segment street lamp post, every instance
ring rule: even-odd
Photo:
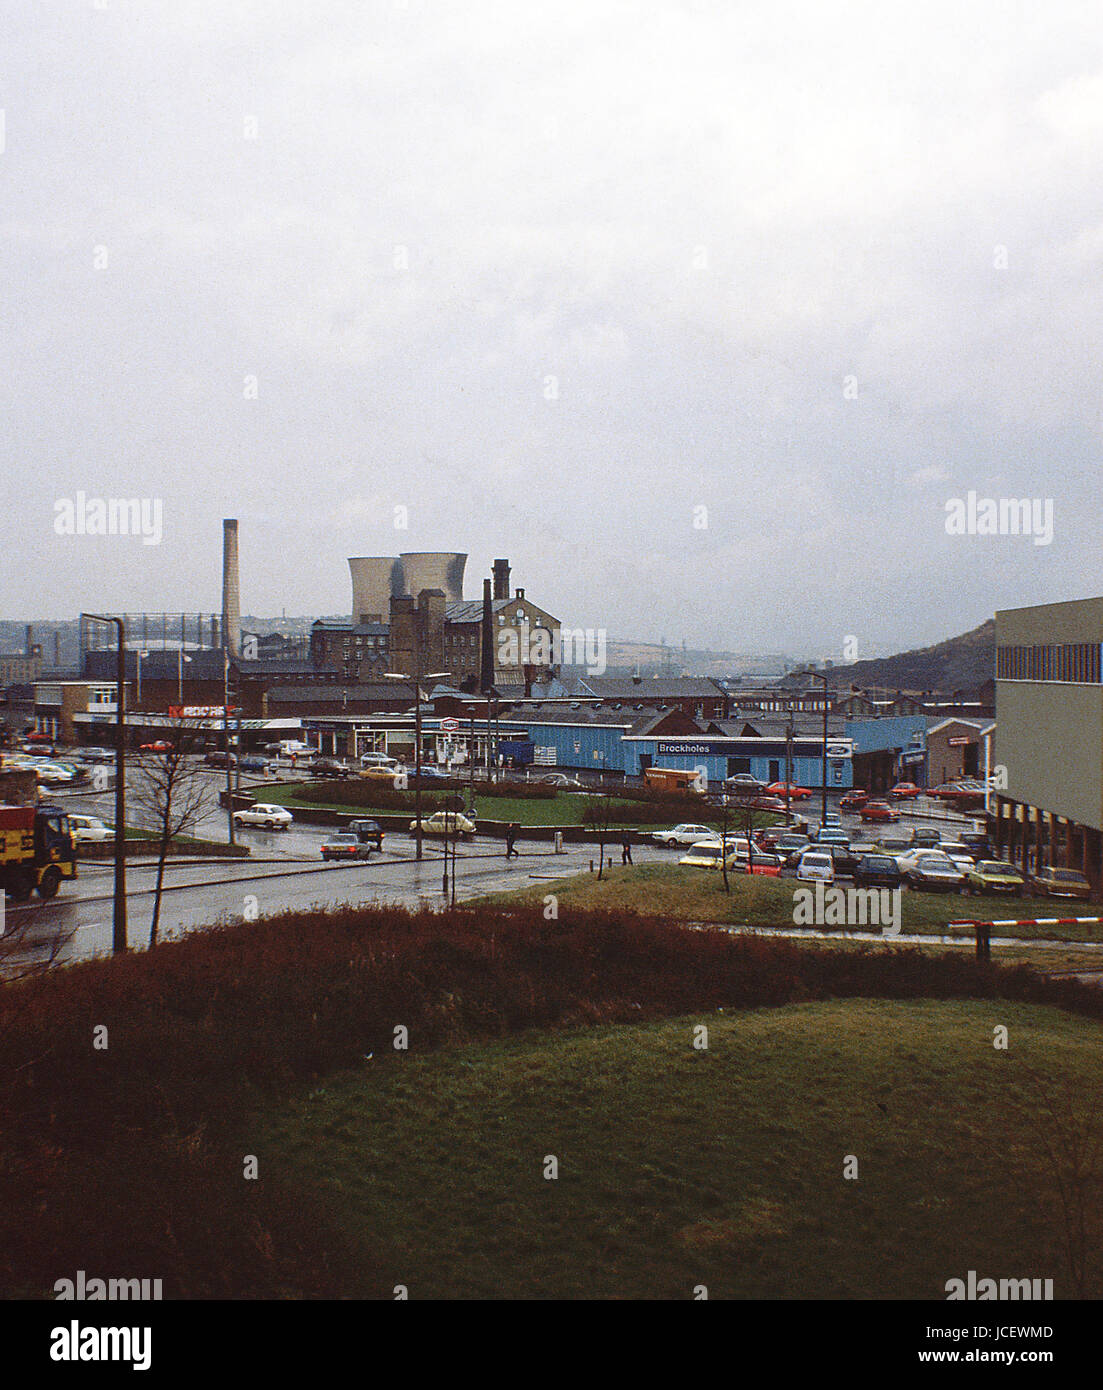
[[[125,626],[122,618],[82,613],[81,617],[115,625],[117,632],[116,748],[115,826],[113,905],[113,952],[122,954],[128,950],[125,860],[125,714],[126,707]]]
[[[415,815],[416,860],[423,860],[423,839],[421,810],[421,681],[451,679],[451,672],[438,672],[422,673],[416,667],[414,675],[392,672],[384,673],[386,678],[413,682],[415,690]]]
[[[826,823],[827,803],[827,761],[828,715],[828,680],[827,675],[808,668],[798,674],[810,677],[823,683],[823,730],[821,786],[821,826]]]

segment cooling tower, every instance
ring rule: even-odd
[[[391,595],[401,595],[404,591],[401,563],[397,557],[358,557],[348,559],[352,584],[352,620],[354,624],[366,620],[388,623]]]
[[[240,657],[241,649],[240,600],[238,545],[238,521],[234,519],[224,519],[222,607],[222,634],[224,647],[232,657]]]
[[[467,557],[466,553],[434,552],[402,553],[401,560],[405,592],[416,598],[419,592],[426,589],[441,589],[449,602],[463,599],[463,578]]]

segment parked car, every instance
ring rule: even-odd
[[[167,740],[159,739],[154,741],[140,744],[139,751],[146,752],[161,753],[165,753],[173,751],[173,744]]]
[[[850,842],[850,837],[848,833],[837,827],[826,826],[818,829],[815,836],[815,841],[817,845],[827,846],[831,845],[848,846]]]
[[[670,829],[653,832],[651,838],[656,842],[671,848],[681,845],[691,845],[714,837],[715,832],[705,825],[690,823],[682,823]]]
[[[920,849],[911,856],[905,855],[898,861],[904,882],[913,889],[937,892],[957,892],[965,882],[965,874],[945,855],[938,851]]]
[[[899,821],[899,816],[886,801],[873,801],[867,800],[860,808],[860,818],[863,823],[882,822],[895,823]]]
[[[923,789],[912,782],[902,781],[894,785],[888,793],[890,797],[897,799],[914,799],[923,794]]]
[[[811,849],[800,855],[796,868],[795,878],[802,881],[822,881],[832,885],[835,880],[835,870],[833,858],[828,852]]]
[[[361,842],[373,845],[376,850],[381,851],[383,846],[384,831],[376,821],[368,819],[359,819],[348,822],[348,832],[355,834]]]
[[[1050,897],[1060,898],[1089,899],[1092,891],[1090,883],[1084,874],[1077,870],[1050,866],[1042,869],[1031,877],[1031,885],[1038,891]]]
[[[813,794],[811,790],[794,784],[788,784],[789,801],[802,801],[810,798]],[[786,794],[786,785],[784,781],[769,783],[764,789],[765,793],[779,798],[784,801]]]
[[[422,835],[447,835],[458,834],[466,839],[473,838],[476,831],[475,823],[458,811],[438,811],[427,818],[422,817]],[[411,834],[416,834],[418,823],[416,819],[410,822],[409,829]]]
[[[31,732],[26,737],[26,743],[33,745],[53,745],[53,736],[44,732]]]
[[[235,825],[250,826],[259,826],[269,829],[288,829],[293,821],[292,814],[285,808],[276,804],[255,803],[251,806],[234,812],[233,817]]]
[[[861,887],[881,887],[893,889],[901,886],[901,873],[895,858],[887,854],[866,853],[859,858],[853,874],[855,885]]]
[[[977,859],[995,859],[994,848],[986,831],[963,831],[959,833],[958,839],[969,848],[969,852]]]
[[[114,761],[116,756],[116,750],[104,747],[90,746],[76,751],[76,756],[83,761],[97,763]]]
[[[393,786],[400,774],[400,770],[397,766],[393,767],[377,764],[362,768],[358,772],[359,778],[383,783]]]
[[[868,799],[868,793],[862,789],[853,789],[841,798],[839,804],[840,808],[844,810],[855,810],[860,808],[865,804]]]
[[[361,841],[356,834],[349,832],[340,832],[327,837],[321,847],[321,856],[324,861],[368,859],[372,851],[371,845]]]
[[[919,827],[912,830],[908,842],[911,847],[938,848],[941,844],[941,833],[934,827]]]
[[[569,786],[582,786],[581,782],[577,777],[572,778],[563,773],[550,773],[539,778],[539,784],[560,787]]]
[[[708,840],[693,845],[687,854],[680,858],[679,863],[683,865],[721,870],[723,866],[722,854],[729,870],[735,871],[740,863],[747,865],[747,857],[739,855],[735,846],[729,843],[726,847],[718,840]]]
[[[954,841],[942,841],[935,847],[945,854],[966,873],[975,866],[976,858],[967,845]]]
[[[430,764],[422,764],[420,775],[423,780],[451,780],[457,775],[446,770]],[[415,777],[415,769],[411,767],[408,771],[411,777]]]
[[[789,831],[778,836],[772,847],[775,853],[784,856],[794,853],[802,853],[811,843],[810,839],[806,834]]]
[[[899,838],[879,837],[877,841],[869,846],[869,853],[881,853],[889,855],[898,860],[900,855],[907,853],[913,848],[908,840]]]
[[[214,751],[207,753],[204,757],[204,763],[209,766],[217,768],[222,768],[231,767],[236,764],[237,758],[235,754],[222,751]]]
[[[773,877],[778,877],[783,861],[783,857],[776,854],[762,853],[756,849],[753,860],[737,855],[736,860],[736,868],[738,872]]]
[[[93,816],[80,814],[69,814],[70,830],[74,844],[89,843],[100,843],[115,840],[115,828],[106,824],[99,818]]]
[[[68,785],[76,779],[73,771],[62,765],[46,760],[39,760],[35,759],[29,765],[35,772],[38,781],[46,785]]]
[[[240,762],[241,771],[266,772],[270,763],[265,757],[253,754],[241,757]]]
[[[863,856],[862,852],[853,850],[849,845],[837,844],[831,844],[826,847],[833,860],[836,878],[844,877],[852,878]]]
[[[981,894],[1025,896],[1028,886],[1026,879],[1015,866],[999,861],[981,859],[968,871],[962,889],[965,894]]]
[[[397,770],[398,764],[395,758],[386,754],[375,752],[366,752],[360,756],[359,761],[360,767],[364,769],[371,768],[388,768],[393,771]]]

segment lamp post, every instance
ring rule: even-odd
[[[137,661],[136,690],[136,705],[140,710],[141,700],[141,663],[143,657],[148,657],[150,651],[138,649],[136,653]]]
[[[826,823],[827,798],[827,748],[828,726],[828,679],[826,674],[810,669],[805,669],[797,674],[808,676],[823,683],[823,729],[821,787],[821,826]]]
[[[420,862],[423,858],[423,839],[421,813],[421,681],[451,678],[451,672],[437,672],[423,673],[416,669],[414,674],[390,672],[384,673],[385,678],[406,681],[413,681],[415,690],[415,789],[416,859]]]
[[[178,705],[183,706],[183,672],[182,668],[184,662],[191,662],[191,658],[184,655],[182,646],[178,650]]]
[[[125,681],[125,626],[122,618],[82,613],[81,618],[115,625],[117,632],[116,748],[115,826],[113,905],[113,952],[122,953],[128,950],[125,863]]]

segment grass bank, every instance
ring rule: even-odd
[[[621,910],[650,913],[682,921],[709,921],[765,927],[793,927],[795,880],[729,874],[730,893],[725,893],[718,872],[680,866],[672,853],[671,862],[608,868],[600,881],[595,875],[584,874],[547,882],[533,887],[490,895],[474,900],[474,905],[535,905],[552,893],[563,906],[575,910]],[[1057,902],[1043,898],[1015,899],[934,894],[904,890],[901,897],[902,932],[943,934],[948,921],[963,919],[995,919],[1103,915],[1103,904]],[[1046,938],[1056,942],[1103,941],[1103,923],[1078,926],[1000,927],[999,935]]]

